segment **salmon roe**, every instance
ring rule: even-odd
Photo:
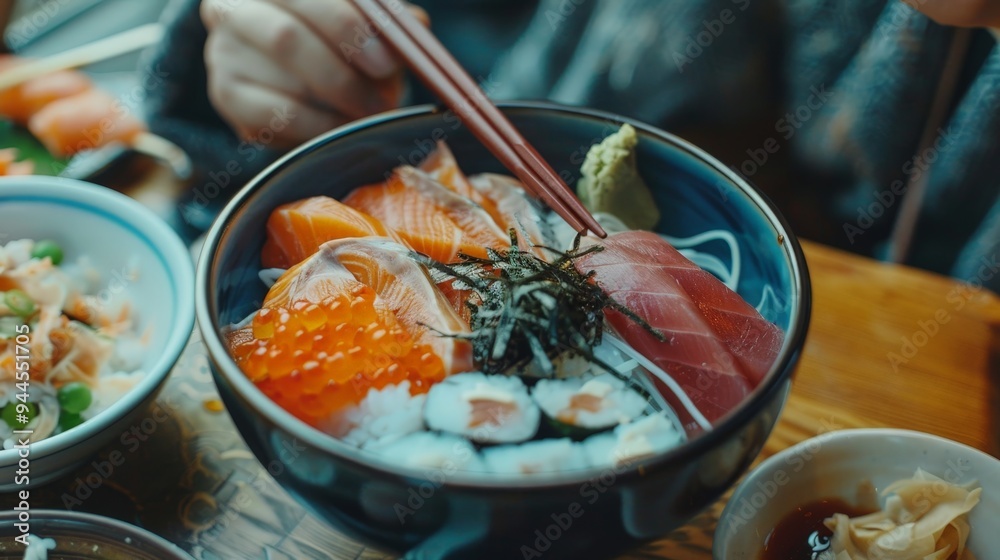
[[[270,398],[300,419],[315,425],[335,412],[360,402],[372,387],[377,389],[409,379],[412,394],[424,393],[435,383],[445,377],[444,363],[428,344],[417,344],[392,313],[381,313],[376,308],[376,294],[371,287],[360,285],[347,294],[329,297],[319,302],[296,301],[289,307],[271,307],[260,310],[252,320],[252,339],[244,333],[245,340],[230,347],[234,358],[245,374]]]

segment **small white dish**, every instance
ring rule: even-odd
[[[55,240],[62,246],[67,262],[86,254],[94,268],[101,272],[104,288],[98,295],[109,299],[128,298],[141,330],[149,330],[148,344],[144,349],[141,368],[146,374],[132,390],[106,410],[73,429],[30,445],[30,473],[27,481],[17,476],[18,449],[0,450],[0,493],[41,485],[71,470],[141,420],[186,344],[193,327],[193,266],[189,252],[176,233],[154,214],[137,202],[119,193],[84,182],[58,177],[0,177],[0,243],[26,238]],[[122,270],[133,270],[138,273],[134,278],[123,275]]]
[[[721,516],[715,534],[712,556],[717,560],[758,560],[768,535],[778,522],[797,507],[823,498],[836,497],[854,504],[860,483],[870,481],[878,492],[897,480],[911,477],[918,468],[956,484],[976,481],[983,489],[980,502],[970,515],[971,533],[968,547],[977,558],[995,557],[997,522],[1000,518],[1000,460],[965,445],[925,433],[892,429],[860,429],[830,432],[802,442],[769,458],[747,476],[733,494]]]

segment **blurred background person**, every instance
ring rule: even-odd
[[[880,258],[891,258],[996,288],[1000,285],[1000,191],[996,179],[1000,174],[1000,51],[987,28],[1000,26],[1000,2],[993,0],[844,0],[465,0],[420,0],[412,7],[494,99],[541,99],[616,112],[664,128],[700,145],[771,195],[801,236]],[[182,145],[201,169],[180,209],[192,236],[208,226],[221,204],[257,172],[285,151],[336,126],[398,106],[434,101],[371,32],[346,0],[169,0],[161,18],[169,27],[168,39],[147,55],[146,70],[164,78],[147,92],[146,107],[152,131]],[[16,49],[45,55],[48,40],[111,22],[127,26],[159,13],[164,1],[83,0],[51,11],[51,19],[67,19],[83,2],[95,5],[51,37],[34,37],[24,29],[8,29],[8,45]],[[24,0],[43,9],[46,0]]]

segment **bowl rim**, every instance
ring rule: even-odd
[[[101,532],[107,531],[112,532],[123,539],[129,537],[143,541],[155,548],[152,552],[160,554],[167,553],[177,560],[186,560],[194,558],[177,545],[145,528],[118,519],[80,511],[49,509],[31,509],[30,514],[32,521],[40,520],[54,522],[64,521],[83,524],[92,527]],[[13,528],[13,523],[17,521],[18,512],[12,510],[0,513],[0,520],[6,527]],[[58,540],[59,536],[39,535],[43,538],[52,538]]]
[[[813,436],[784,449],[762,461],[758,466],[748,473],[734,490],[719,517],[713,540],[713,555],[721,553],[719,546],[728,545],[730,538],[720,534],[726,522],[734,513],[742,493],[762,477],[766,477],[783,464],[786,458],[800,453],[809,449],[810,445],[818,441],[824,443],[818,452],[810,452],[814,458],[809,462],[815,464],[817,459],[823,455],[825,450],[829,451],[831,443],[844,444],[857,439],[874,440],[901,439],[910,444],[928,442],[969,455],[974,456],[994,465],[1000,473],[1000,459],[972,446],[934,434],[914,430],[895,428],[852,428],[830,431]],[[823,496],[813,496],[814,500]],[[750,523],[745,527],[753,527]]]
[[[119,400],[103,411],[73,429],[30,444],[31,459],[39,459],[54,454],[99,435],[130,413],[161,386],[186,347],[195,323],[194,307],[189,303],[194,299],[194,269],[190,253],[178,235],[157,215],[137,201],[125,195],[101,186],[69,178],[45,176],[0,177],[0,201],[18,201],[69,206],[95,215],[100,219],[114,222],[142,242],[163,264],[177,300],[170,323],[170,332],[156,362],[149,368],[145,368],[143,378]],[[19,457],[16,449],[0,450],[0,468],[17,464]],[[151,323],[158,318],[144,318]]]
[[[781,392],[789,379],[803,347],[811,314],[811,286],[806,262],[800,244],[787,223],[770,200],[746,179],[691,143],[649,124],[609,112],[542,101],[509,101],[496,104],[506,112],[520,111],[561,114],[584,119],[631,125],[639,132],[683,151],[719,173],[761,210],[778,235],[791,267],[791,285],[800,298],[792,300],[792,321],[778,356],[770,371],[742,405],[728,414],[710,431],[666,452],[628,467],[621,472],[615,469],[616,480],[626,481],[647,476],[668,464],[692,459],[730,437],[744,426]],[[438,105],[419,105],[394,110],[349,123],[316,137],[284,155],[262,171],[241,188],[225,206],[207,234],[198,262],[196,276],[196,316],[215,374],[221,375],[254,410],[298,439],[368,472],[404,480],[426,480],[426,472],[368,456],[299,420],[265,396],[241,371],[229,355],[219,335],[220,325],[216,325],[217,301],[208,288],[216,288],[210,277],[217,251],[232,218],[271,178],[307,155],[331,142],[351,134],[409,118],[446,112]],[[518,478],[458,472],[448,477],[441,487],[473,491],[494,491],[514,488],[531,489],[581,486],[606,469],[588,468],[569,472]]]

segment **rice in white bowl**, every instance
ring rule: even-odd
[[[0,412],[4,417],[0,429],[4,450],[14,447],[14,429],[32,430],[32,440],[37,441],[66,430],[95,416],[122,398],[144,375],[140,368],[149,335],[138,328],[130,302],[123,296],[126,285],[139,279],[136,266],[128,266],[116,271],[98,271],[85,256],[70,262],[62,262],[61,250],[54,243],[22,239],[0,246]]]

